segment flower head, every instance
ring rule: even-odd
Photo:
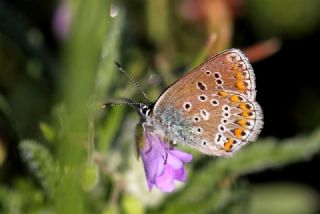
[[[70,25],[71,19],[71,11],[69,7],[68,2],[65,0],[61,0],[55,12],[53,19],[53,30],[58,39],[62,40],[66,40],[68,36],[69,32]]]
[[[174,188],[174,182],[175,180],[183,182],[186,180],[186,173],[184,168],[183,163],[189,163],[192,159],[192,155],[172,148],[166,143],[156,134],[145,131],[145,143],[141,149],[140,147],[140,152],[143,162],[147,180],[149,189],[150,190],[155,186],[159,189],[164,192],[172,192]]]

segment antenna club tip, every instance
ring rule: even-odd
[[[114,64],[119,68],[122,68],[119,62],[115,61],[114,60]]]
[[[100,107],[104,109],[105,109],[109,106],[111,105],[108,103],[105,104],[104,104]]]

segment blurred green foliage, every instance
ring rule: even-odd
[[[253,23],[257,31],[261,35],[268,36],[281,35],[291,37],[300,37],[317,29],[319,25],[320,15],[319,13],[320,3],[318,0],[311,0],[307,1],[301,0],[280,0],[282,1],[274,0],[249,0],[248,14],[251,16],[251,20]]]
[[[212,35],[211,29],[221,29],[211,18],[200,17],[199,8],[184,11],[183,1],[160,0],[111,2],[107,0],[79,1],[69,0],[70,10],[73,15],[68,39],[60,42],[61,52],[53,56],[49,47],[49,41],[39,29],[21,18],[19,13],[5,3],[0,3],[0,63],[0,110],[1,114],[0,163],[0,213],[8,214],[31,213],[188,213],[314,213],[319,211],[318,194],[309,188],[300,185],[284,183],[273,183],[254,186],[245,179],[245,175],[273,168],[279,168],[298,161],[307,161],[320,150],[320,130],[285,140],[273,138],[262,139],[248,146],[230,158],[205,157],[193,151],[195,159],[188,169],[189,180],[172,194],[165,194],[155,190],[150,193],[147,189],[142,164],[134,158],[134,128],[139,116],[125,108],[101,109],[103,103],[117,97],[141,98],[135,87],[114,68],[113,61],[118,59],[132,76],[140,80],[151,98],[155,100],[163,88],[174,81],[180,75],[178,65],[191,66],[206,58],[212,48],[204,41]],[[319,21],[319,0],[310,0],[307,5],[303,0],[286,1],[268,0],[248,0],[247,5],[249,19],[261,37],[280,35],[291,37],[302,36],[315,29]],[[226,39],[221,46],[232,46],[231,40]],[[189,20],[183,14],[194,14]],[[227,15],[233,11],[225,11]]]

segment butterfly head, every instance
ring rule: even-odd
[[[141,116],[144,120],[148,118],[149,117],[151,117],[151,115],[153,108],[153,103],[147,104],[140,103],[138,107],[138,110]]]
[[[124,98],[120,99],[117,103],[110,102],[103,105],[102,104],[102,108],[106,108],[118,106],[123,106],[125,105],[130,106],[137,110],[143,120],[145,121],[152,116],[153,106],[154,108],[154,103],[148,103],[146,104],[134,101],[130,99]]]

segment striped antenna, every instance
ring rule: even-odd
[[[142,88],[135,79],[130,76],[127,71],[124,70],[120,64],[116,61],[114,62],[118,69],[120,71],[129,79],[142,94],[147,101],[150,102],[150,100],[146,93],[144,92]]]
[[[117,102],[112,102],[104,103],[106,104],[102,105],[103,106],[101,107],[106,109],[112,107],[123,106],[127,105],[131,106],[136,107],[137,110],[140,106],[144,105],[143,103],[137,102],[127,98],[119,98],[115,101]]]
[[[124,102],[122,103],[107,103],[103,105],[102,104],[102,108],[106,108],[105,109],[110,107],[114,107],[121,106],[129,105],[133,106],[138,107],[141,105],[142,105],[142,103],[136,102]]]

